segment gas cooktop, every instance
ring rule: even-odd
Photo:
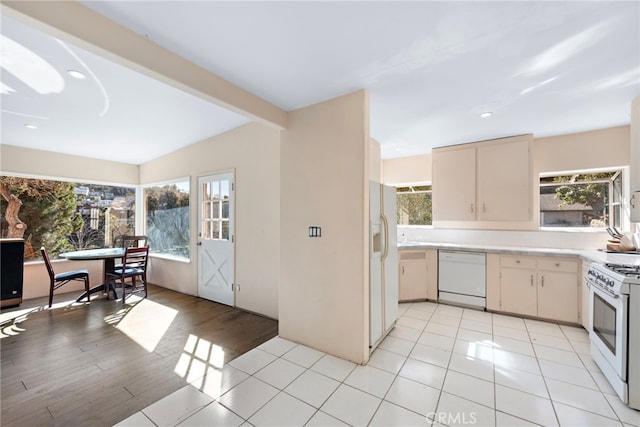
[[[605,263],[605,267],[610,270],[621,275],[628,277],[640,279],[640,266],[634,265],[617,264],[609,263]]]

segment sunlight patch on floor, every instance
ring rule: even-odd
[[[206,388],[213,393],[219,392],[222,382],[222,378],[219,371],[224,365],[224,350],[219,346],[194,335],[190,335],[187,340],[182,353],[174,369],[174,371],[188,382],[200,389]]]
[[[115,327],[149,352],[154,351],[156,347],[168,329],[178,313],[178,311],[147,299],[143,299],[130,308],[125,308],[126,313],[121,313],[122,317]]]

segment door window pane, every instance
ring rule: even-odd
[[[223,221],[222,224],[222,234],[221,238],[224,240],[229,240],[229,222],[227,221]]]

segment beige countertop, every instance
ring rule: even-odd
[[[624,254],[608,253],[603,251],[591,250],[565,249],[533,247],[481,245],[445,243],[417,242],[399,242],[398,245],[399,250],[409,250],[432,249],[451,250],[481,252],[492,253],[503,253],[523,255],[544,256],[562,256],[579,257],[584,261],[589,262],[612,263],[632,265],[640,265],[640,254]]]

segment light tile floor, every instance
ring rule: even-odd
[[[585,329],[426,302],[400,304],[398,324],[373,353],[367,366],[361,366],[277,337],[235,359],[222,369],[211,367],[206,375],[121,422],[117,426],[344,426],[452,426],[456,425],[497,426],[541,425],[546,426],[640,426],[640,412],[631,409],[621,403],[589,355],[589,338]]]

